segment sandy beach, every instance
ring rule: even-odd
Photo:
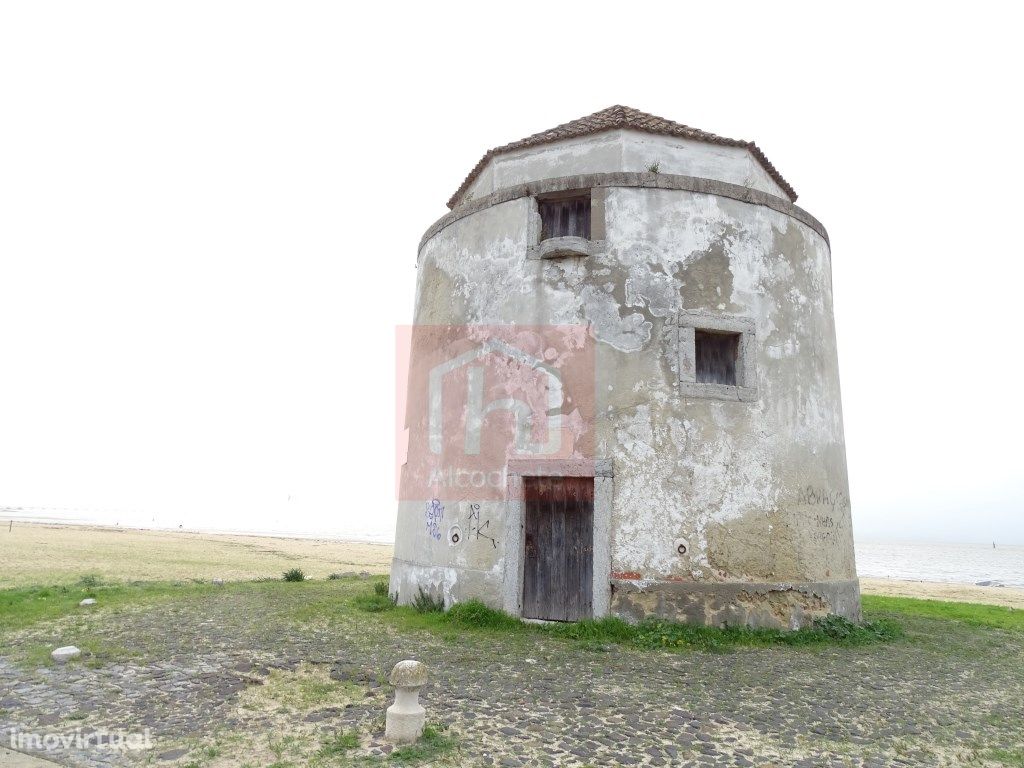
[[[240,535],[16,522],[9,526],[6,522],[0,528],[0,588],[71,583],[86,575],[93,575],[106,582],[139,581],[212,580],[237,581],[279,576],[286,570],[299,567],[311,578],[322,579],[333,573],[358,572],[387,573],[392,555],[392,545],[361,542]]]
[[[958,602],[968,602],[1003,606],[1018,609],[1024,609],[1024,590],[1016,588],[919,581],[910,581],[868,578],[860,579],[862,592],[866,594],[917,598]]]
[[[356,572],[387,573],[394,548],[389,544],[322,539],[294,538],[18,522],[0,527],[0,588],[74,582],[86,575],[94,575],[105,581],[223,580],[229,581],[276,577],[289,568],[300,567],[310,578],[325,578],[332,573]],[[863,593],[988,604],[1024,609],[1024,590],[1005,587],[987,587],[964,584],[865,578],[860,581]]]

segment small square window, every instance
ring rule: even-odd
[[[696,330],[694,334],[696,382],[727,385],[733,386],[737,385],[737,364],[740,342],[740,333],[715,332],[702,330]]]
[[[678,385],[680,394],[687,397],[753,402],[757,400],[756,351],[756,329],[754,321],[750,318],[708,313],[703,311],[683,310],[676,318],[676,335],[678,346]]]
[[[541,241],[561,237],[577,237],[590,240],[591,234],[591,196],[585,195],[538,200],[538,205],[541,221]]]

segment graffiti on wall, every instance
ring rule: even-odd
[[[426,531],[430,537],[438,541],[442,538],[441,527],[444,515],[444,505],[437,499],[433,499],[425,504],[425,509]]]
[[[840,490],[830,490],[823,488],[816,488],[812,486],[808,486],[798,491],[798,504],[809,506],[822,506],[830,508],[833,512],[839,509],[849,508],[849,500],[846,493]]]
[[[493,548],[496,548],[496,539],[488,533],[489,531],[490,520],[488,519],[481,523],[481,509],[478,503],[469,504],[468,528],[469,536],[476,540],[485,539],[490,541]]]
[[[807,510],[808,523],[813,519],[813,528],[809,529],[809,538],[818,544],[841,545],[845,540],[846,528],[843,514],[835,514],[849,509],[850,503],[847,494],[843,491],[810,486],[798,490],[797,499],[799,505],[815,508],[813,512]]]

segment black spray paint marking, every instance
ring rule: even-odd
[[[825,489],[808,486],[798,491],[798,504],[812,506],[828,506],[833,511],[847,507],[849,503],[846,493],[842,491],[832,491]]]
[[[469,536],[475,535],[477,541],[482,538],[489,540],[492,544],[492,548],[496,548],[496,542],[495,538],[484,533],[484,530],[489,529],[490,520],[484,521],[481,525],[480,516],[481,512],[479,504],[471,504],[469,507]]]

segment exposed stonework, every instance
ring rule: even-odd
[[[614,469],[594,485],[607,500],[607,524],[594,528],[594,614],[613,613],[632,620],[653,614],[703,623],[793,627],[830,612],[859,618],[833,315],[829,243],[821,223],[795,206],[749,148],[632,130],[627,126],[515,148],[491,157],[471,180],[455,209],[429,229],[420,246],[415,322],[422,326],[582,326],[595,341],[594,417],[583,429],[593,440],[593,457]],[[420,587],[449,603],[475,597],[516,614],[522,579],[521,514],[514,499],[487,499],[471,510],[469,498],[454,490],[436,499],[444,523],[424,535],[424,498],[400,502],[391,592],[408,603]],[[577,191],[591,192],[591,238],[584,256],[539,259],[537,196]],[[699,334],[734,334],[737,359],[730,383],[702,380],[696,371]],[[488,522],[488,541],[459,534],[455,543],[441,534],[465,526],[469,515]]]
[[[744,625],[756,627],[800,627],[815,619],[833,613],[860,618],[858,581],[810,583],[695,584],[684,582],[649,582],[615,579],[613,583],[612,612],[634,622],[652,614],[672,620],[713,626]]]

